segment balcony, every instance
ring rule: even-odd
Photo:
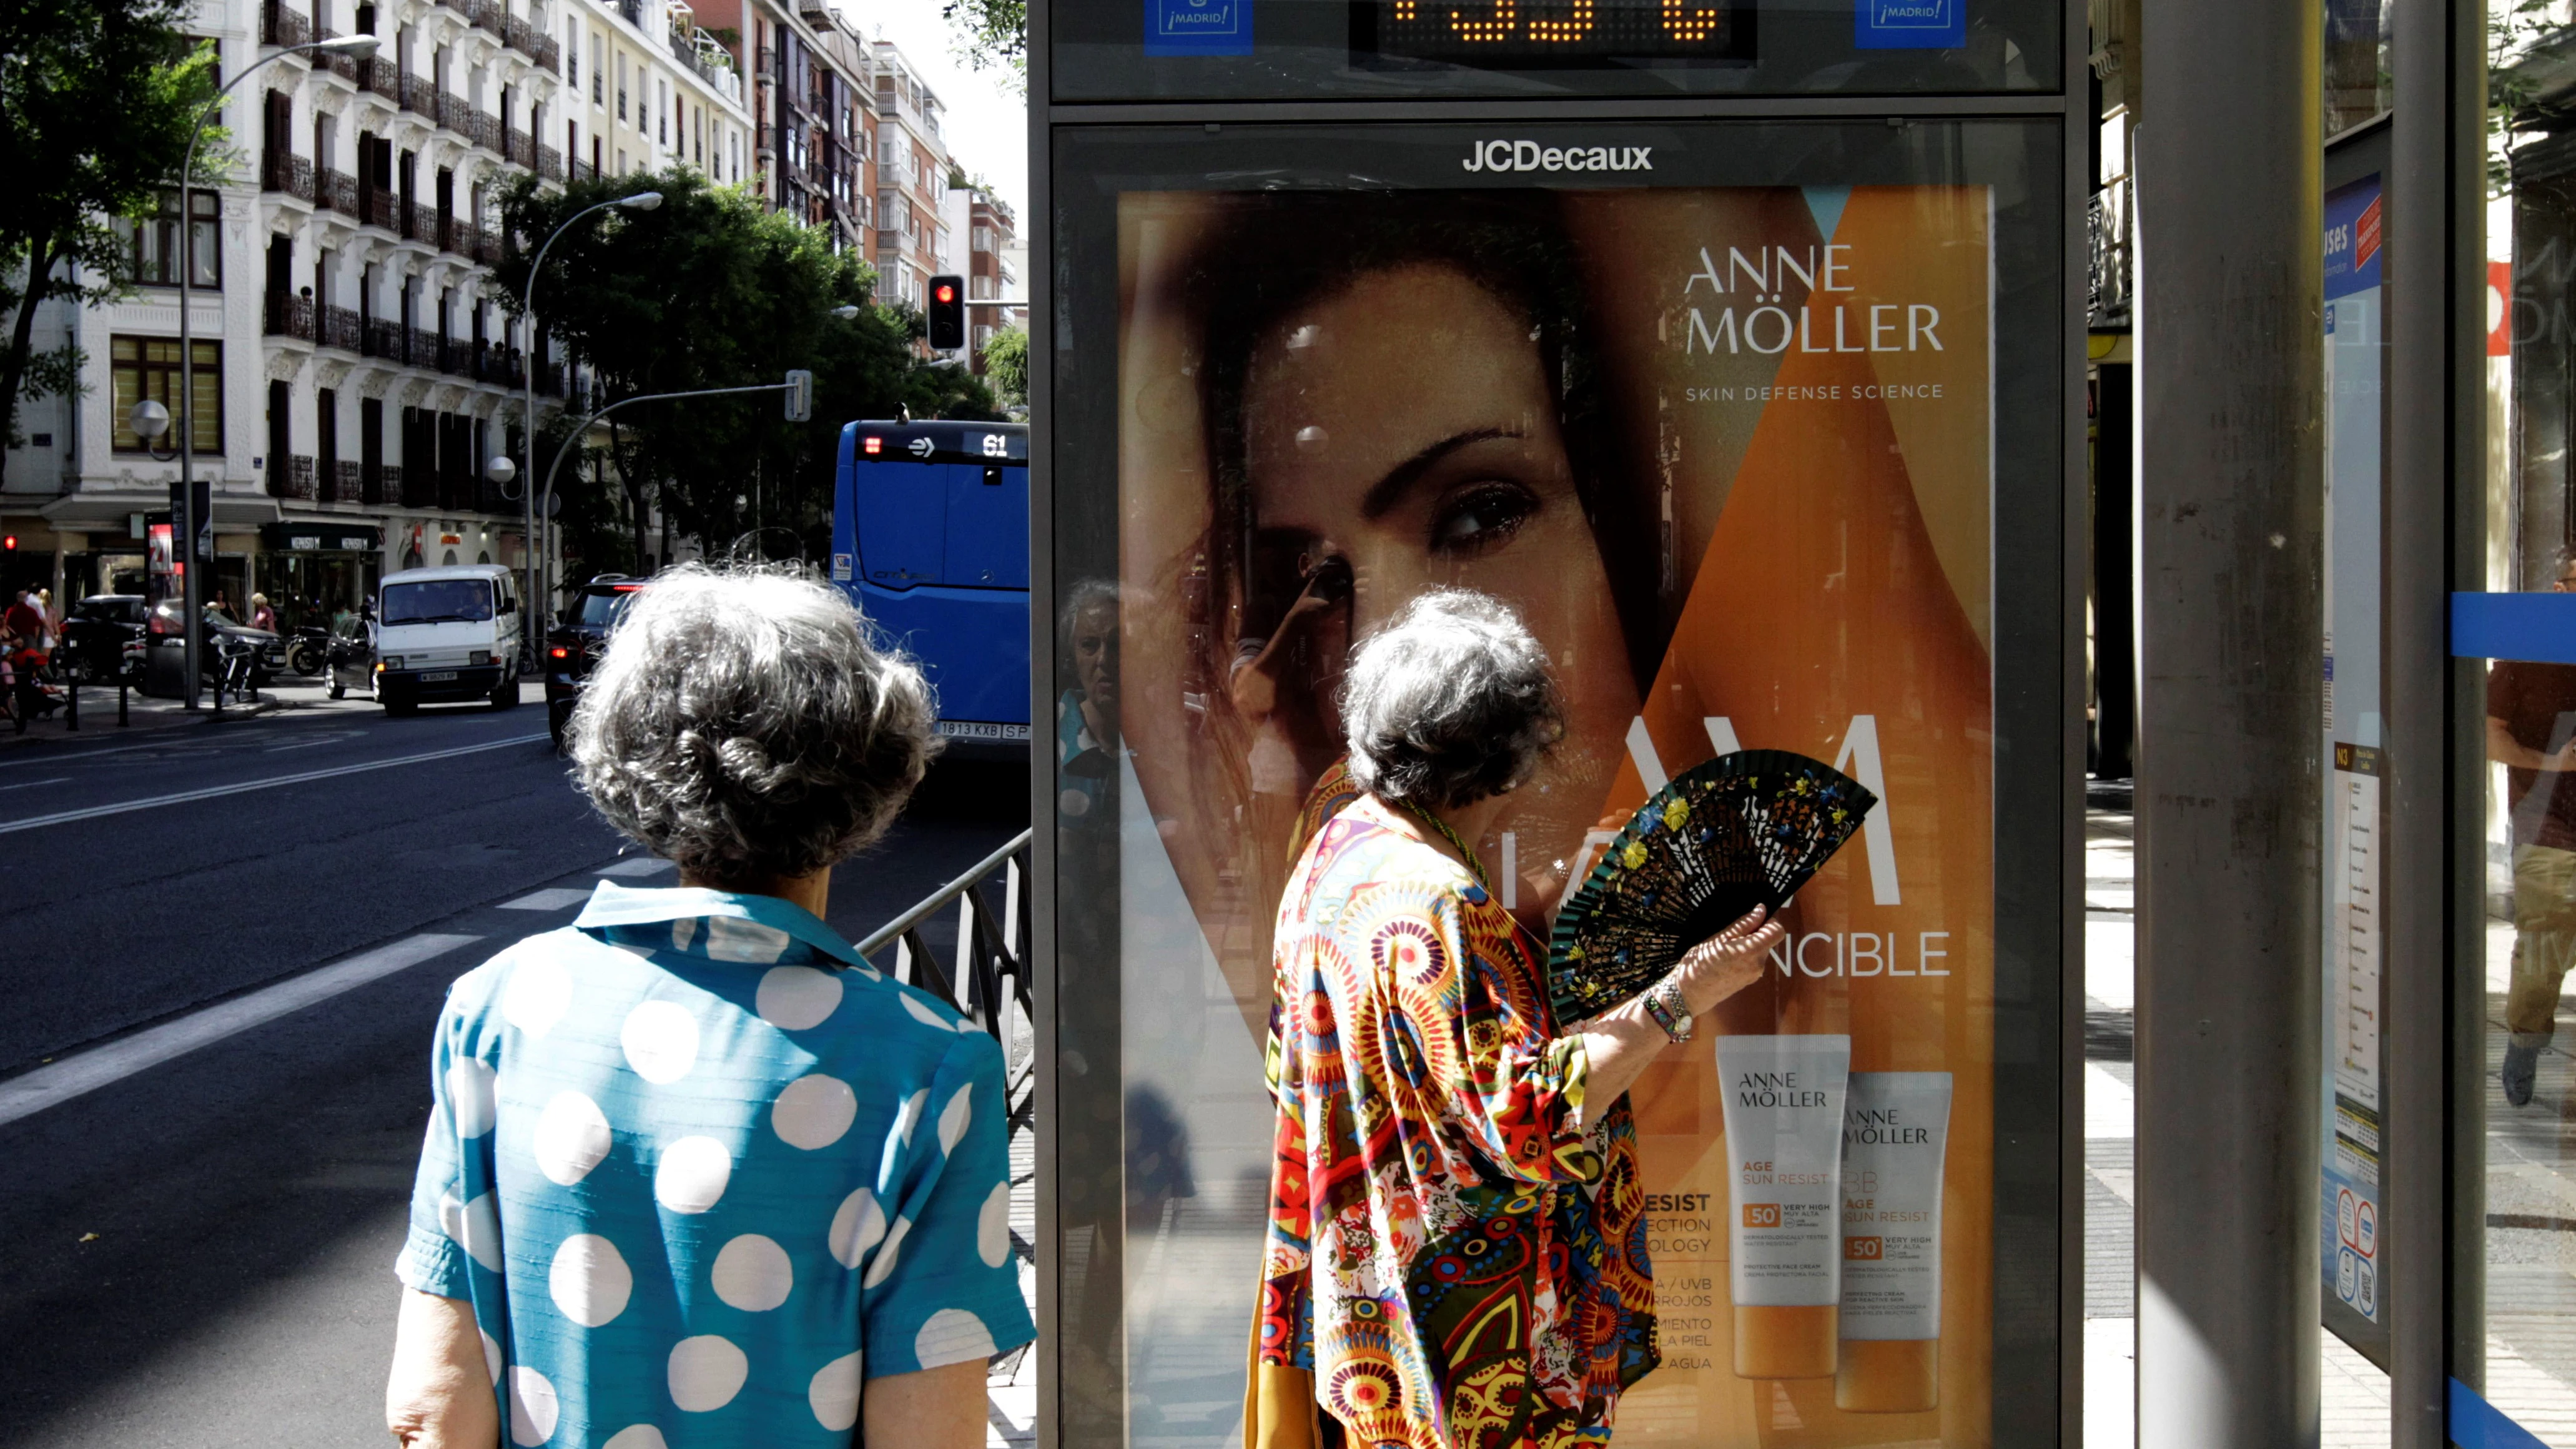
[[[541,180],[560,182],[564,180],[564,164],[560,150],[550,145],[542,145],[537,148],[537,163],[535,169]]]
[[[403,239],[435,243],[437,218],[431,209],[416,201],[406,201],[403,205],[403,220],[400,232]]]
[[[645,29],[644,7],[643,0],[617,0],[617,10],[628,22],[639,30]]]
[[[436,120],[436,90],[429,78],[407,74],[400,77],[400,101],[402,108],[431,119]]]
[[[363,322],[362,349],[364,355],[399,362],[405,360],[404,343],[405,329],[399,322],[391,319],[365,318]]]
[[[314,199],[317,207],[355,218],[358,214],[358,191],[355,178],[349,174],[326,168],[316,168],[314,175]]]
[[[315,460],[311,455],[293,455],[285,460],[287,467],[271,469],[268,475],[269,493],[275,497],[311,501],[317,500]]]
[[[401,227],[400,204],[394,193],[382,187],[365,187],[360,190],[361,209],[358,216],[362,223],[374,225],[398,233]]]
[[[408,345],[407,360],[414,366],[435,370],[439,367],[440,339],[436,333],[416,326],[406,328]]]
[[[329,306],[321,309],[319,319],[319,345],[355,353],[363,350],[364,326],[362,316],[352,308]]]
[[[397,502],[402,498],[405,485],[404,470],[400,465],[378,464],[373,479],[362,479],[362,502],[372,505],[380,505]]]
[[[265,298],[265,334],[269,336],[288,337],[309,343],[315,341],[315,310],[311,297],[271,292]]]
[[[340,460],[332,463],[320,480],[324,493],[323,501],[345,503],[364,503],[360,463],[355,461]]]
[[[358,60],[353,56],[342,54],[322,54],[314,57],[326,70],[344,79],[355,81],[358,75]],[[340,38],[336,32],[321,29],[316,36],[317,40],[331,40]]]
[[[503,12],[495,0],[462,0],[459,6],[466,15],[470,25],[482,29],[498,38],[506,35]]]
[[[520,47],[528,53],[538,68],[552,74],[560,74],[560,45],[553,37],[537,34],[532,37],[532,44]]]
[[[311,25],[306,16],[287,8],[276,0],[268,0],[261,8],[260,41],[265,46],[288,47],[309,44],[313,38]]]
[[[263,154],[262,177],[263,190],[287,194],[308,203],[315,201],[314,169],[310,160],[286,151],[269,150]]]
[[[2126,331],[2132,324],[2133,272],[2129,242],[2130,222],[2126,207],[2130,186],[2122,182],[2090,196],[2086,214],[2088,246],[2088,324],[2093,330]]]
[[[505,161],[533,170],[535,161],[532,137],[526,132],[511,128],[501,132],[493,147],[500,152]]]
[[[393,60],[387,57],[378,57],[358,61],[358,82],[361,90],[400,105],[403,93],[401,73]]]

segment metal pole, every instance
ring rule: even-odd
[[[2141,37],[2155,92],[2152,120],[2138,131],[2141,238],[2141,722],[2137,782],[2137,1424],[2140,1449],[2293,1449],[2319,1442],[2319,1206],[2322,396],[2320,11],[2313,5],[2169,0]]]
[[[564,459],[589,428],[615,410],[633,404],[666,400],[787,390],[792,384],[783,383],[725,388],[687,390],[656,394],[637,395],[615,401],[583,418],[559,447],[544,476],[543,496],[550,499],[554,478]],[[529,496],[533,507],[540,495],[532,488]]]

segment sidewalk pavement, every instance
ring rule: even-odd
[[[2085,1133],[2086,1156],[2084,1393],[2084,1449],[2132,1449],[2135,1443],[2134,1086],[2134,886],[2133,815],[2093,808],[2087,812],[2086,872]],[[2321,1326],[2321,1449],[2385,1449],[2391,1440],[2388,1375]]]
[[[57,710],[18,733],[10,724],[0,723],[0,752],[71,744],[94,745],[110,737],[128,737],[274,717],[312,718],[323,714],[373,717],[380,709],[370,697],[355,692],[336,702],[328,697],[327,681],[287,674],[258,690],[258,700],[245,702],[228,698],[219,718],[214,710],[211,692],[201,692],[201,709],[188,712],[177,698],[155,698],[133,690],[127,691],[125,724],[118,721],[118,690],[112,686],[86,685],[79,690],[79,729],[69,728],[69,710]],[[542,685],[528,680],[521,685],[521,707],[542,702]]]

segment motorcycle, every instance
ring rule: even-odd
[[[300,676],[310,678],[320,675],[327,666],[327,656],[330,639],[329,631],[310,625],[294,628],[285,649],[287,666]]]
[[[21,647],[12,650],[7,657],[8,672],[11,677],[8,693],[8,712],[15,732],[23,733],[30,724],[64,706],[67,697],[54,679],[50,652],[41,648]]]

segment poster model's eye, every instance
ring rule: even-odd
[[[1441,501],[1430,528],[1430,547],[1434,552],[1473,554],[1501,544],[1540,509],[1538,497],[1519,484],[1498,480],[1487,480],[1464,486]]]

